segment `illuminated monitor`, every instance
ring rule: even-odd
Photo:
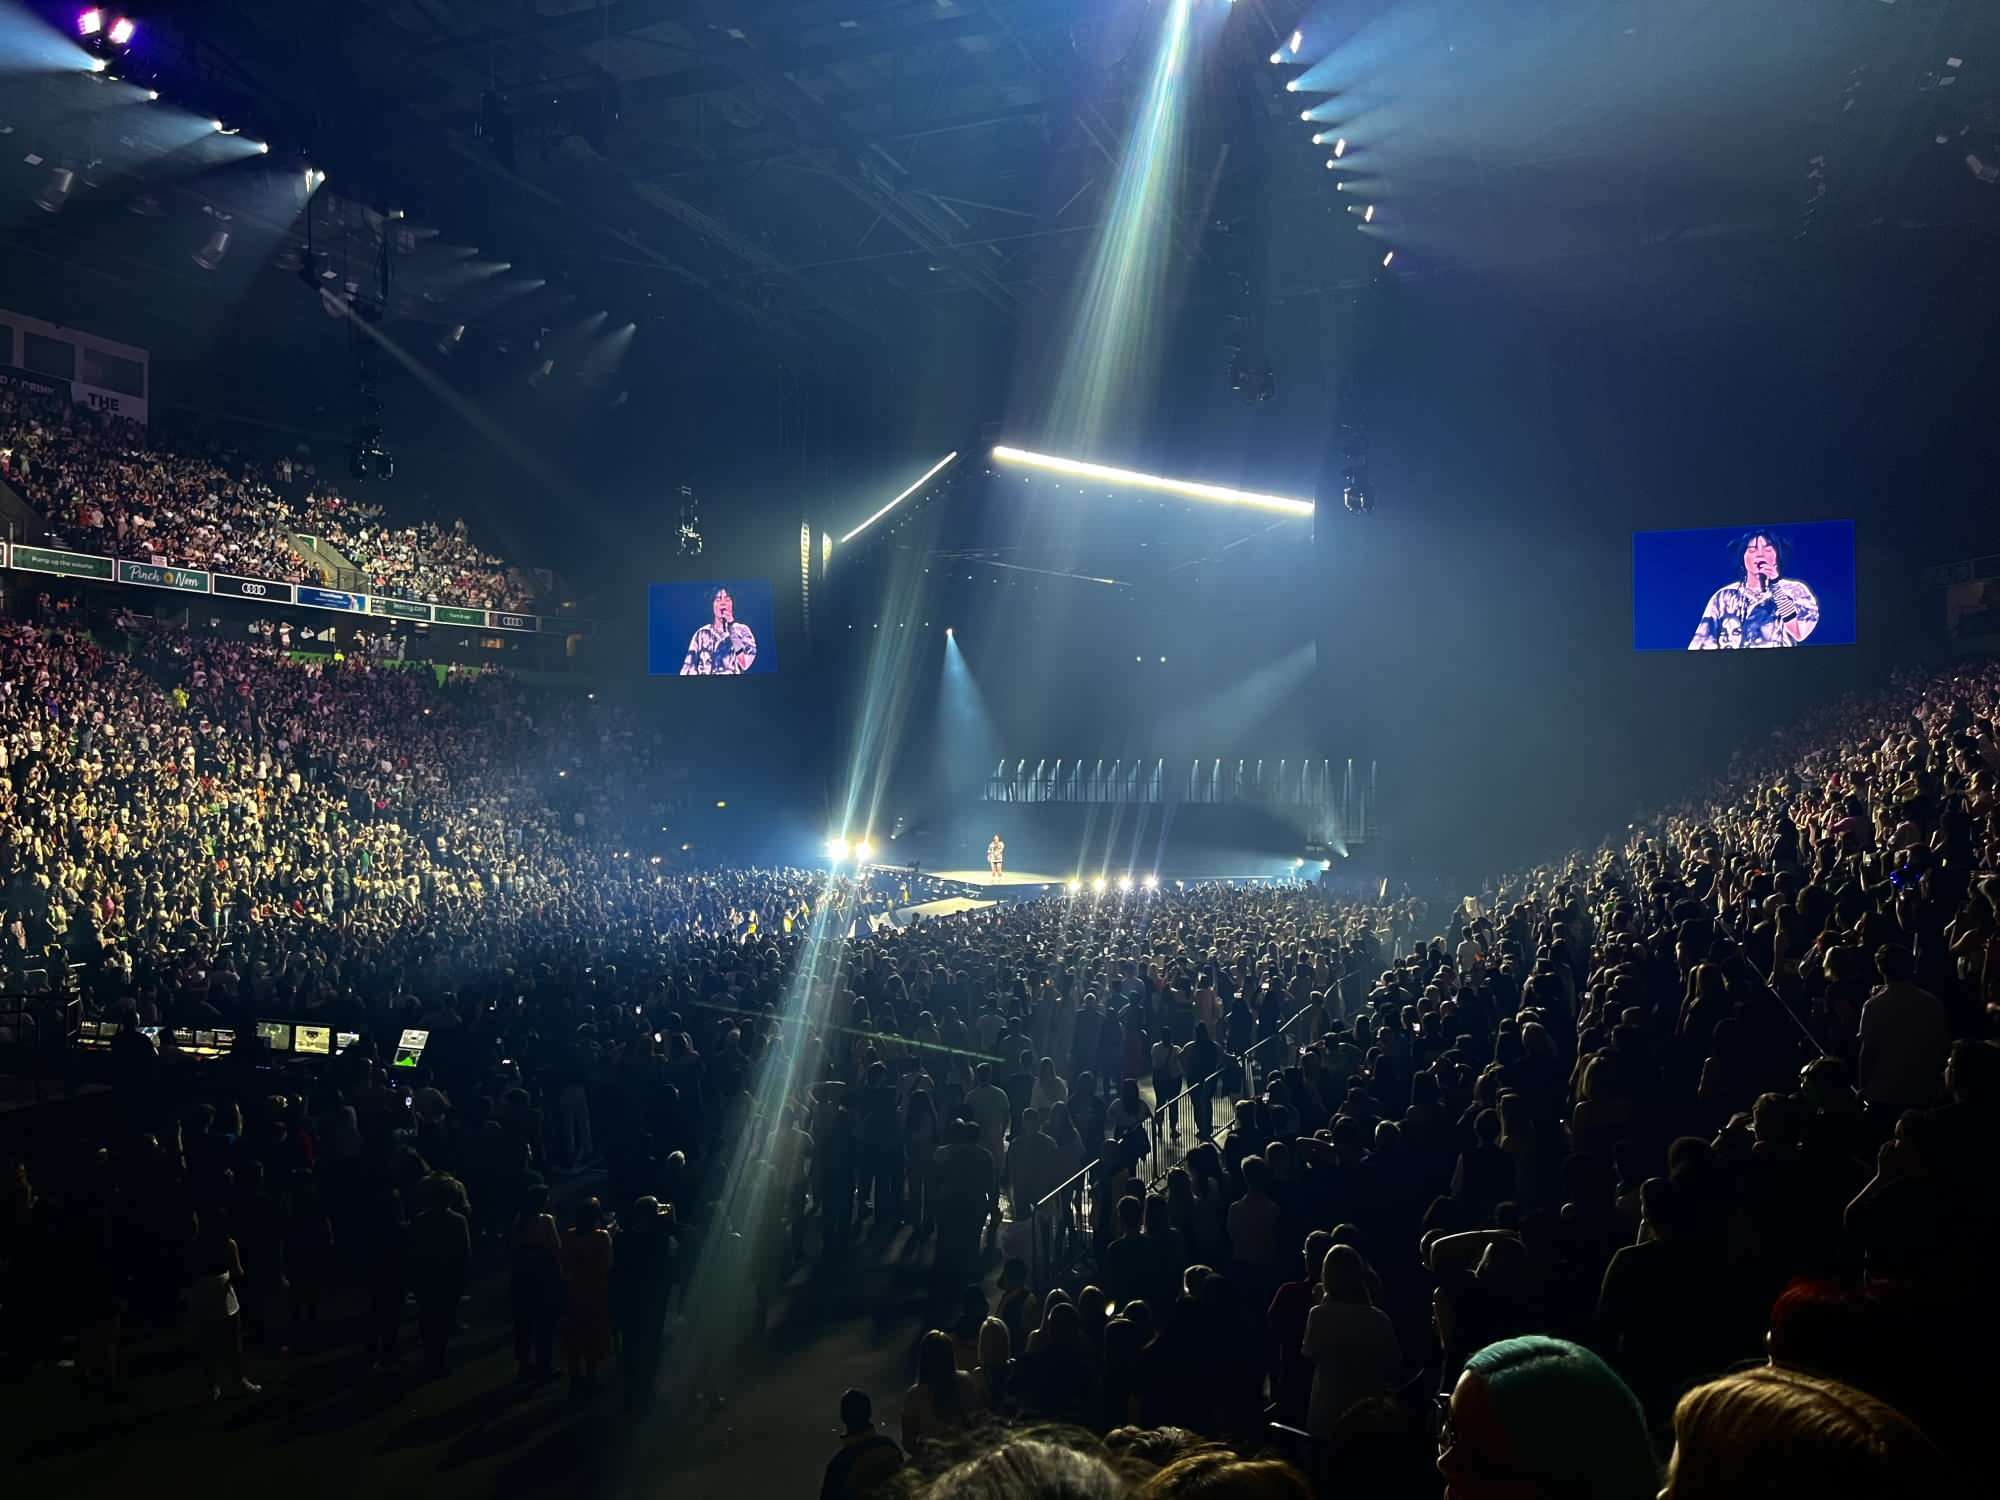
[[[648,668],[650,675],[694,677],[759,675],[777,671],[774,597],[767,579],[653,584],[648,591]]]
[[[392,1066],[398,1068],[414,1068],[418,1066],[423,1051],[428,1041],[428,1031],[421,1029],[404,1029],[402,1033],[392,1059]]]
[[[336,1054],[343,1053],[360,1040],[360,1033],[351,1031],[337,1031],[334,1038],[334,1049]]]
[[[271,1051],[278,1052],[291,1050],[293,1029],[290,1023],[278,1021],[259,1020],[255,1024],[256,1033]]]
[[[232,1028],[216,1028],[213,1033],[213,1047],[220,1053],[227,1053],[233,1050],[237,1032]]]
[[[293,1050],[300,1055],[329,1056],[331,1051],[331,1031],[329,1027],[301,1024],[295,1028]]]
[[[1852,521],[1779,524],[1753,523],[1724,527],[1633,534],[1634,646],[1638,650],[1720,651],[1851,645],[1856,642],[1856,575],[1855,530]]]

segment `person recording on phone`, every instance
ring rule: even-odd
[[[1759,530],[1742,535],[1730,548],[1731,558],[1740,565],[1742,575],[1711,594],[1689,644],[1688,650],[1751,649],[1794,646],[1806,640],[1819,621],[1820,605],[1814,593],[1804,582],[1786,575],[1787,549],[1783,538],[1775,532]]]
[[[697,629],[691,638],[679,675],[739,675],[749,671],[756,658],[757,642],[749,626],[735,620],[733,599],[725,588],[716,588],[711,597],[712,620]]]

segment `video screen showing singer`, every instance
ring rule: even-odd
[[[1820,620],[1820,601],[1807,583],[1787,575],[1788,546],[1782,532],[1759,528],[1737,538],[1730,546],[1731,562],[1741,573],[1709,596],[1687,650],[1752,649],[1793,647],[1805,641]]]
[[[749,671],[755,661],[758,648],[756,638],[749,626],[734,618],[734,602],[727,589],[718,587],[710,596],[711,620],[697,628],[690,640],[679,675],[739,675]]]

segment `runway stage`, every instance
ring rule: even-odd
[[[983,901],[960,897],[954,897],[931,901],[908,907],[895,909],[892,920],[898,927],[906,925],[913,918],[934,918],[987,909],[999,904],[994,901]]]
[[[1020,871],[1008,870],[996,878],[984,867],[976,869],[944,870],[926,871],[925,873],[936,880],[974,887],[984,891],[1012,890],[1019,887],[1062,887],[1066,885],[1066,877]]]

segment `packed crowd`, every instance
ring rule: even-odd
[[[475,603],[498,609],[526,609],[532,606],[532,593],[511,573],[502,559],[471,543],[463,519],[447,527],[431,522],[399,528],[385,524],[380,507],[359,506],[350,501],[330,503],[328,494],[315,495],[308,518],[311,525],[365,573],[368,588],[399,597],[444,603]]]
[[[16,627],[0,637],[0,943],[81,963],[92,1012],[131,1021],[112,1047],[122,1132],[88,1165],[18,1177],[8,1283],[73,1288],[69,1298],[7,1299],[14,1347],[48,1352],[75,1335],[81,1374],[115,1390],[125,1325],[192,1324],[212,1391],[255,1382],[259,1340],[314,1338],[322,1296],[361,1297],[366,1353],[392,1363],[409,1303],[430,1371],[446,1366],[469,1278],[504,1267],[524,1380],[564,1367],[580,1397],[611,1372],[632,1404],[718,1382],[790,1280],[914,1244],[933,1269],[934,1328],[915,1345],[907,1392],[847,1395],[825,1495],[1414,1495],[1608,1497],[1948,1493],[1976,1456],[1987,1304],[1977,1279],[1996,1216],[1984,1179],[2000,1127],[1999,669],[1966,670],[1842,708],[1616,844],[1506,879],[1457,907],[1341,901],[1304,888],[1195,887],[1127,897],[1066,896],[901,927],[876,922],[864,887],[791,871],[685,872],[629,853],[648,804],[645,736],[612,713],[570,713],[496,676],[453,683],[366,667],[303,667],[259,647],[158,638],[128,660],[68,632]],[[265,1015],[354,1030],[362,1039],[317,1072],[278,1067],[251,1037]],[[173,1026],[238,1026],[238,1051],[209,1070],[175,1065]],[[390,1064],[402,1026],[432,1036],[415,1069]]]
[[[464,522],[396,527],[385,522],[381,508],[346,498],[309,464],[287,457],[274,464],[251,463],[239,457],[155,448],[142,424],[12,386],[0,389],[0,475],[42,511],[63,544],[102,555],[166,563],[276,581],[348,584],[294,546],[295,535],[326,539],[366,578],[366,588],[426,602],[512,610],[532,608],[533,590],[522,575],[468,539]]]
[[[893,1120],[923,1138],[934,1112],[921,1076],[898,1111],[881,1095],[875,1145],[859,1151],[879,1216],[915,1199],[943,1220],[965,1158],[964,1217],[983,1214],[978,1184],[1010,1180],[1017,1212],[1078,1156],[1067,1130],[1080,1117],[1095,1165],[1086,1187],[1039,1198],[1039,1213],[1087,1220],[1080,1255],[1040,1274],[1038,1243],[922,1339],[889,1432],[865,1392],[849,1392],[825,1494],[1305,1494],[1477,1496],[1927,1495],[1970,1491],[1989,1399],[1980,1364],[1995,1322],[1981,1273],[2000,1215],[1987,1182],[2000,1131],[2000,668],[1901,683],[1875,702],[1845,704],[1620,843],[1515,877],[1402,935],[1408,909],[1372,913],[1340,951],[1381,967],[1363,996],[1325,985],[1324,934],[1264,911],[1233,942],[1196,928],[1064,929],[1096,959],[1044,991],[1036,975],[1057,949],[1027,933],[1003,970],[1001,1029],[1036,1041],[1071,991],[1117,994],[1123,1035],[1167,1033],[1215,987],[1225,1017],[1314,1008],[1276,1072],[1232,1079],[1228,1057],[1263,1032],[1246,1020],[1229,1035],[1217,1081],[1241,1086],[1230,1128],[1164,1171],[1147,1159],[1193,1103],[1154,1063],[1154,1108],[1119,1110],[1152,1060],[1144,1048],[1072,1059],[1059,1131],[1046,1126],[1056,1088],[1024,1061],[989,1103],[976,1081],[937,1153],[886,1154]],[[1053,1449],[1020,1428],[1097,1434]],[[844,1179],[825,1195],[837,1223],[850,1213]],[[847,1075],[866,1092],[876,1061],[864,1053]]]

